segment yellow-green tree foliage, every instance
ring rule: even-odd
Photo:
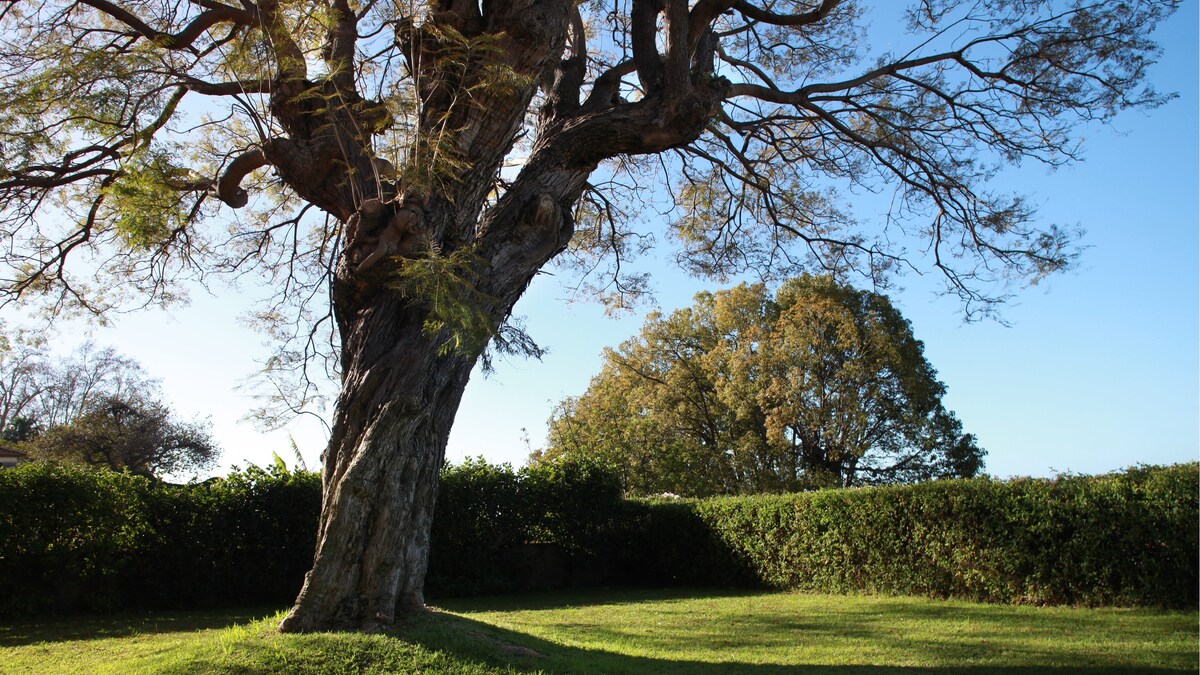
[[[548,446],[536,459],[547,462],[563,456],[593,456],[621,470],[628,491],[643,494],[670,492],[688,496],[782,491],[973,476],[981,469],[983,452],[940,401],[945,392],[910,325],[885,296],[840,285],[828,277],[804,276],[785,282],[773,297],[762,284],[697,295],[693,306],[665,316],[652,314],[638,336],[605,353],[603,367],[582,396],[563,400],[551,420]]]

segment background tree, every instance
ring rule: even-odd
[[[159,479],[167,475],[179,475],[211,468],[219,458],[220,450],[212,440],[207,425],[195,422],[182,422],[174,419],[167,406],[159,401],[104,395],[89,402],[83,412],[66,424],[49,428],[20,447],[31,456],[43,460],[77,463],[119,471],[124,471]]]
[[[488,341],[510,350],[533,346],[504,322],[535,273],[568,247],[583,266],[606,254],[618,302],[640,285],[620,275],[623,259],[649,241],[628,216],[641,186],[658,185],[665,172],[677,206],[667,225],[686,268],[719,276],[748,269],[786,277],[808,268],[881,277],[904,262],[935,267],[974,312],[1005,293],[991,281],[1035,279],[1071,264],[1075,249],[1062,229],[1035,227],[1026,202],[987,190],[987,181],[1001,165],[1032,159],[1057,165],[1075,158],[1074,125],[1165,100],[1143,84],[1157,49],[1147,36],[1176,0],[1103,3],[1080,0],[923,0],[906,15],[912,46],[905,52],[869,52],[854,0],[641,0],[578,3],[574,0],[165,0],[15,0],[0,6],[0,88],[7,110],[0,127],[0,246],[6,296],[63,311],[103,313],[128,304],[162,304],[180,298],[180,282],[260,272],[277,294],[257,316],[283,343],[273,365],[298,368],[297,397],[309,396],[306,364],[324,365],[342,378],[323,470],[325,495],[313,568],[284,630],[377,626],[422,605],[428,533],[446,439],[469,374]],[[825,178],[875,188],[894,186],[896,208],[884,225],[860,229],[830,195]],[[929,255],[909,259],[904,242]]]
[[[628,490],[641,494],[668,492],[689,496],[782,491],[973,476],[982,468],[983,453],[940,400],[945,392],[908,323],[884,296],[837,284],[828,277],[803,277],[785,283],[773,299],[762,284],[697,295],[695,305],[667,316],[651,315],[640,335],[605,353],[603,367],[582,396],[564,401],[551,419],[547,448],[534,458],[541,463],[565,458],[597,458],[621,472]]]
[[[157,397],[158,383],[148,375],[137,361],[121,354],[111,347],[100,347],[87,340],[67,356],[55,356],[48,349],[45,340],[23,331],[16,331],[0,340],[0,429],[24,436],[20,440],[27,440],[34,430],[43,430],[68,424],[92,408],[103,398],[134,400]]]
[[[0,335],[0,433],[9,441],[26,440],[39,425],[37,408],[49,375],[47,357],[42,343],[19,331],[10,335]]]
[[[19,330],[5,336],[0,345],[0,439],[21,444],[20,449],[42,460],[69,461],[157,477],[211,468],[219,457],[219,449],[214,445],[204,423],[175,421],[166,405],[159,400],[158,385],[135,360],[121,354],[111,347],[99,347],[87,340],[67,356],[55,357],[48,349],[44,338]]]
[[[0,432],[0,440],[6,441],[10,443],[16,443],[25,442],[31,440],[41,432],[41,427],[31,418],[22,416],[18,416],[8,423]]]

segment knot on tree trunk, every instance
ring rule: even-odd
[[[424,223],[423,208],[426,200],[419,195],[410,193],[398,200],[386,203],[378,199],[366,199],[347,222],[344,255],[346,267],[356,275],[360,276],[372,270],[387,271],[391,266],[387,264],[395,258],[410,258],[431,245]]]
[[[566,210],[549,193],[540,193],[533,196],[525,205],[523,219],[526,225],[518,236],[522,237],[530,248],[534,258],[547,260],[562,250],[567,244],[573,232],[573,222]]]

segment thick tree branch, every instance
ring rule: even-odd
[[[813,10],[797,14],[778,14],[756,6],[745,0],[737,0],[732,3],[732,7],[748,19],[772,25],[794,27],[815,24],[826,18],[842,0],[824,0]]]
[[[355,54],[358,31],[357,27],[358,17],[351,8],[348,0],[333,0],[332,9],[336,17],[327,37],[326,59],[331,77],[341,92],[355,92]]]
[[[294,39],[290,28],[284,20],[279,7],[279,0],[260,0],[258,14],[269,38],[279,70],[279,77],[284,81],[300,82],[307,78],[307,68],[304,54]]]
[[[573,8],[568,28],[567,47],[568,53],[551,75],[553,80],[545,87],[548,99],[542,111],[543,123],[545,124],[575,113],[580,107],[581,90],[586,73],[588,55],[586,30],[577,6]]]
[[[689,17],[687,0],[666,0],[665,17],[666,51],[663,70],[663,84],[668,96],[679,96],[685,93],[690,83],[690,74],[692,63],[693,45],[689,38]]]
[[[714,23],[719,16],[734,6],[736,0],[698,0],[690,11],[688,30],[692,48],[695,48],[697,42],[706,31],[711,31]]]
[[[264,78],[232,81],[226,82],[210,82],[194,77],[186,75],[177,75],[179,82],[190,91],[207,96],[237,96],[247,94],[270,94],[274,87],[272,80]]]
[[[172,34],[154,29],[130,11],[105,0],[77,0],[81,4],[90,6],[125,24],[143,37],[157,43],[170,50],[191,50],[194,42],[209,29],[217,24],[226,22],[249,26],[255,25],[258,18],[252,4],[243,9],[214,4],[212,8],[200,14],[179,32]]]
[[[664,68],[662,57],[657,48],[657,17],[664,7],[667,0],[632,0],[632,8],[630,14],[630,37],[633,60],[643,89],[648,96],[661,90],[663,84]]]
[[[632,59],[628,59],[608,69],[597,78],[588,97],[582,107],[581,112],[588,113],[609,107],[619,102],[619,95],[622,78],[636,72],[636,62]]]
[[[255,148],[240,155],[231,161],[217,182],[216,190],[218,198],[232,208],[243,208],[248,202],[248,193],[240,185],[241,181],[250,173],[268,163],[266,158],[261,149]]]

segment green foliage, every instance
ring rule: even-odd
[[[0,615],[29,614],[55,609],[111,610],[120,607],[119,584],[139,552],[145,551],[153,533],[145,512],[153,487],[148,479],[124,473],[90,471],[79,468],[41,464],[27,464],[0,472],[0,573]]]
[[[183,192],[176,187],[189,172],[173,165],[169,154],[163,150],[147,151],[131,159],[114,182],[105,189],[105,207],[114,227],[126,246],[133,249],[150,250],[162,245],[171,237],[186,228],[192,214],[182,200]]]
[[[644,537],[652,540],[669,531],[690,532],[701,540],[680,543],[705,552],[711,545],[699,533],[705,530],[719,538],[737,563],[731,567],[708,555],[699,559],[717,563],[705,570],[689,569],[696,582],[725,583],[750,569],[757,580],[771,587],[835,593],[856,592],[920,595],[1008,603],[1194,607],[1198,599],[1198,464],[1140,468],[1106,476],[1042,479],[942,481],[918,485],[823,491],[799,494],[717,498],[666,505],[649,503]],[[672,550],[664,561],[652,557],[660,553],[648,548],[640,567],[667,569],[686,556]],[[676,524],[690,515],[694,522],[684,527]]]
[[[754,588],[762,585],[754,570],[697,511],[700,501],[692,499],[652,499],[628,501],[620,532],[620,547],[616,552],[618,577],[628,583],[655,586],[716,587]]]
[[[127,473],[91,470],[67,465],[29,464],[0,472],[0,585],[0,616],[75,610],[108,611],[151,608],[221,606],[287,602],[294,597],[311,560],[320,501],[320,482],[315,474],[249,467],[224,478],[191,485],[166,485]]]
[[[572,463],[516,470],[476,460],[444,468],[433,532],[427,589],[433,597],[503,592],[548,586],[614,584],[663,586],[768,587],[818,592],[914,595],[1004,603],[1192,607],[1197,603],[1200,510],[1197,501],[1199,464],[1138,468],[1107,476],[999,481],[980,479],[780,495],[691,499],[621,500],[616,474],[592,463]],[[220,479],[185,486],[157,483],[133,474],[31,463],[0,474],[0,617],[61,611],[226,607],[289,602],[299,589],[314,549],[321,485],[317,475],[275,464],[266,469],[251,466]]]
[[[89,404],[83,413],[66,424],[51,428],[35,436],[21,446],[30,455],[43,460],[73,463],[131,472],[149,477],[159,477],[209,468],[216,463],[220,449],[213,443],[205,424],[176,421],[165,404],[137,397],[123,398],[107,394]]]
[[[10,443],[22,443],[30,441],[38,436],[42,431],[40,425],[30,417],[20,416],[13,419],[0,432],[0,440],[6,441]]]
[[[467,594],[479,590],[499,590],[497,558],[510,544],[524,542],[525,520],[523,505],[518,496],[519,478],[511,467],[490,465],[479,459],[445,467],[442,472],[430,546],[430,559],[427,587],[434,593],[438,589],[448,589],[455,594]]]
[[[552,555],[565,556],[570,564],[579,567],[608,553],[610,538],[625,512],[617,475],[591,462],[568,462],[552,466],[529,467],[514,471],[509,465],[496,466],[479,459],[448,466],[442,472],[434,525],[432,529],[428,587],[433,594],[452,595],[504,591],[540,583],[521,556],[525,545],[541,546]]]
[[[445,256],[432,249],[423,257],[404,260],[389,285],[405,297],[423,303],[428,313],[423,327],[426,334],[445,336],[440,348],[441,353],[479,354],[496,332],[486,309],[495,300],[479,290],[479,276],[477,271],[483,263],[482,259],[469,248],[460,248]]]
[[[564,456],[597,458],[622,472],[627,490],[640,495],[669,492],[690,496],[796,491],[823,487],[912,482],[937,478],[974,476],[982,467],[983,452],[940,401],[945,392],[910,325],[884,296],[835,283],[830,277],[802,276],[786,282],[772,298],[764,285],[741,285],[721,292],[698,294],[694,305],[667,316],[651,315],[640,334],[605,354],[603,367],[582,396],[564,401],[551,419],[547,449],[534,459],[545,462]]]
[[[266,469],[251,465],[224,478],[186,486],[169,486],[155,495],[159,498],[151,514],[157,535],[138,572],[128,580],[132,585],[125,597],[153,607],[241,606],[285,602],[293,600],[311,563],[320,506],[321,483],[317,474],[288,470],[275,463]]]

